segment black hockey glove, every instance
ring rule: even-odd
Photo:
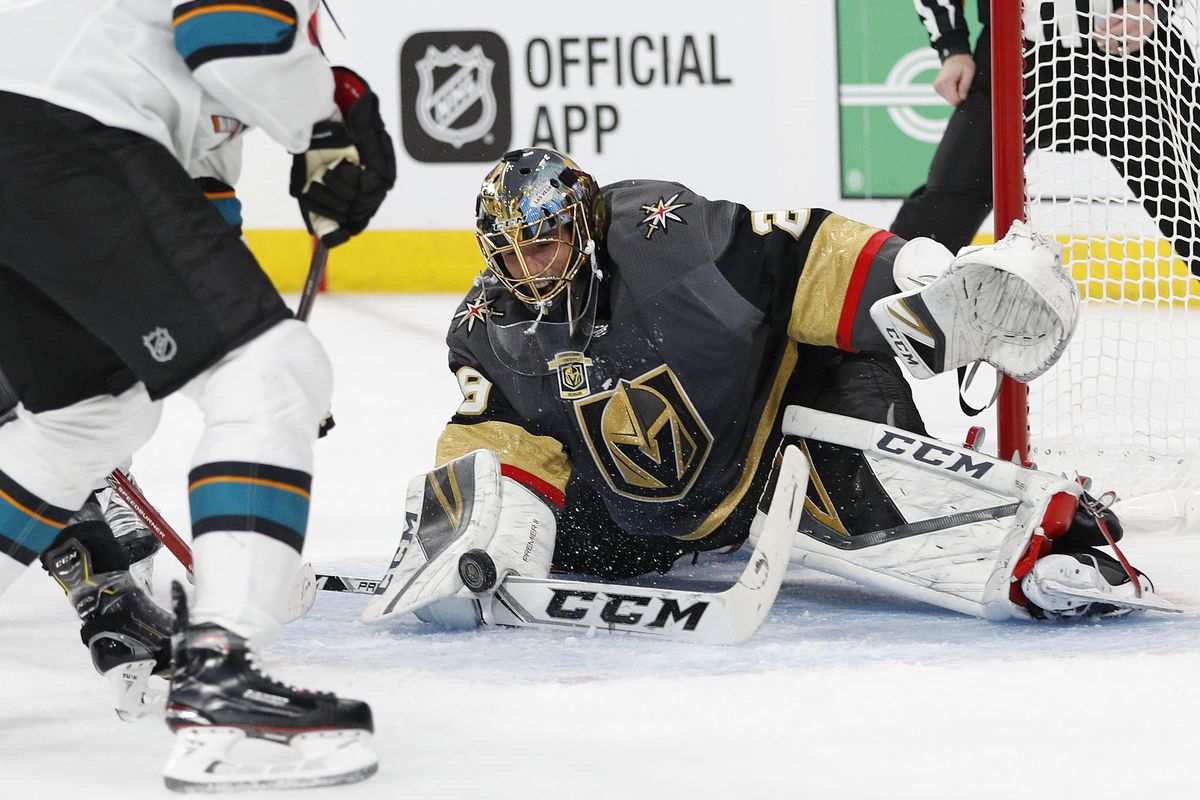
[[[310,232],[318,235],[327,247],[334,247],[363,231],[395,183],[396,163],[392,141],[379,112],[379,98],[359,75],[344,67],[334,67],[335,101],[342,111],[344,122],[327,121],[314,125],[309,151],[294,156],[290,187],[290,194],[298,199],[302,215]]]

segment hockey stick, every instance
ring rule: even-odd
[[[134,513],[190,573],[193,561],[190,546],[181,538],[120,469],[116,469],[107,478],[108,484],[118,496],[122,498]]]
[[[2,372],[0,372],[0,426],[14,418],[16,414],[16,407],[19,402],[15,392],[9,385],[7,380]]]
[[[141,492],[118,468],[107,476],[107,484],[120,496],[136,515],[190,573],[192,569],[193,560],[190,545],[179,536]],[[320,240],[316,239],[306,279],[296,313],[296,318],[304,322],[310,314],[324,274],[328,258],[328,249]]]
[[[328,260],[328,249],[318,237],[315,242],[308,272],[296,313],[296,320],[307,321],[318,293]]]
[[[808,482],[808,462],[799,448],[792,446],[785,453],[764,529],[738,581],[730,589],[715,593],[620,584],[514,577],[505,580],[496,591],[490,623],[502,626],[633,633],[656,638],[712,644],[735,644],[745,641],[757,631],[773,605],[789,561],[794,534],[798,530]],[[382,580],[333,575],[317,575],[318,589],[372,595]]]

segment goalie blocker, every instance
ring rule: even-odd
[[[889,426],[794,406],[785,413],[783,432],[798,439],[812,463],[807,504],[791,561],[893,594],[991,620],[1125,613],[1133,609],[1177,610],[1157,594],[1146,576],[1129,566],[1115,544],[1120,532],[1110,512],[1085,495],[1079,483]],[[853,494],[837,491],[839,482],[860,488]],[[760,513],[750,531],[753,539],[766,516]],[[1111,544],[1115,558],[1096,546]]]

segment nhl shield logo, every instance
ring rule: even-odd
[[[171,361],[177,353],[177,344],[166,328],[158,327],[142,337],[143,344],[148,350],[152,358],[157,362],[164,363]]]
[[[416,108],[418,122],[426,134],[457,149],[468,143],[484,138],[496,122],[497,104],[492,88],[491,78],[494,62],[485,55],[481,46],[476,45],[465,52],[455,44],[443,52],[430,44],[425,54],[415,65],[419,80]],[[481,105],[477,118],[465,124],[459,125],[466,114],[477,102]],[[446,71],[445,75],[434,75],[437,70]]]

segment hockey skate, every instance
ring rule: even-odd
[[[175,585],[177,633],[175,648],[175,670],[167,707],[167,724],[176,734],[176,742],[165,769],[165,786],[177,792],[208,792],[315,787],[362,781],[377,771],[377,758],[370,744],[373,725],[370,707],[362,701],[341,699],[332,694],[299,690],[267,677],[258,668],[244,638],[213,623],[188,626],[182,588]]]
[[[1123,537],[1123,525],[1104,497],[1099,500],[1087,492],[1090,481],[1085,478],[1079,481],[1085,488],[1070,524],[1065,532],[1051,536],[1049,553],[1044,553],[1021,579],[1021,589],[1035,618],[1062,619],[1080,617],[1113,617],[1144,610],[1179,612],[1178,608],[1157,594],[1149,578],[1127,562],[1118,545]],[[1105,546],[1112,548],[1115,558],[1100,548]]]
[[[115,711],[121,719],[128,721],[162,713],[165,703],[170,661],[171,616],[152,602],[124,569],[96,573],[93,568],[93,555],[80,539],[72,537],[41,555],[43,566],[62,587],[83,623],[80,637],[89,650],[96,670],[106,678],[113,692]],[[86,541],[88,525],[103,525],[102,520],[77,524],[79,535]]]
[[[148,594],[152,593],[152,584],[154,557],[163,546],[161,541],[147,528],[124,500],[111,487],[97,491],[93,496],[111,530],[129,559],[130,564],[129,571],[136,584]],[[125,475],[136,488],[137,484],[131,473]]]
[[[1051,619],[1076,617],[1121,616],[1135,610],[1180,611],[1172,603],[1155,594],[1154,587],[1145,574],[1136,569],[1131,576],[1118,561],[1102,551],[1094,548],[1084,548],[1076,552],[1056,553],[1041,557],[1022,579],[1021,588],[1035,614]]]

